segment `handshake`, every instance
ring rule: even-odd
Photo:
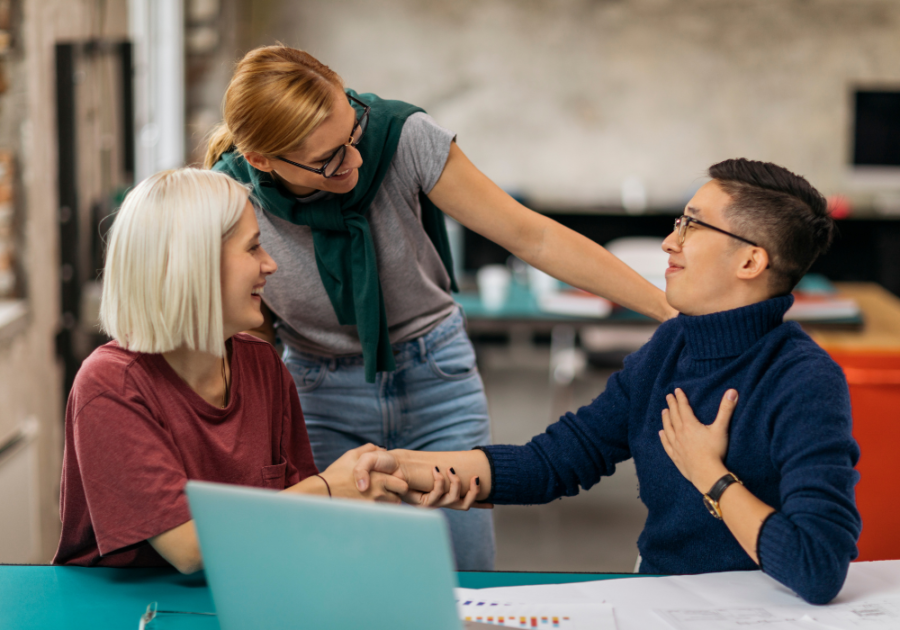
[[[320,474],[328,483],[332,496],[338,497],[396,503],[404,502],[415,506],[437,508],[442,507],[461,510],[494,507],[483,502],[490,494],[490,466],[486,455],[480,450],[449,452],[433,452],[402,450],[386,450],[370,443],[347,452]]]

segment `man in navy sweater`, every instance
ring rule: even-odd
[[[793,300],[789,292],[830,243],[834,227],[823,197],[804,179],[774,164],[739,159],[722,162],[709,168],[710,179],[689,202],[662,247],[670,256],[666,273],[668,302],[682,314],[661,325],[649,343],[626,359],[623,369],[609,379],[606,390],[589,405],[566,415],[524,446],[486,446],[474,451],[450,453],[395,451],[374,453],[359,463],[357,473],[363,488],[373,467],[405,477],[413,488],[427,493],[419,502],[468,508],[475,502],[494,504],[540,504],[587,489],[615,471],[615,464],[633,457],[648,518],[638,541],[642,574],[681,574],[760,569],[812,603],[824,604],[837,596],[856,553],[861,521],[854,499],[859,449],[851,434],[851,411],[847,384],[840,368],[794,323],[782,321]]]

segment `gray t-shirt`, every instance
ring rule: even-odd
[[[442,173],[454,134],[438,125],[426,113],[415,113],[406,120],[393,160],[367,214],[374,245],[386,310],[391,344],[407,341],[427,333],[454,311],[455,304],[450,294],[450,279],[436,249],[422,226],[418,191],[430,192]],[[341,326],[320,278],[315,258],[311,227],[295,225],[257,208],[261,244],[278,264],[278,271],[268,278],[264,296],[266,304],[281,319],[275,326],[282,341],[293,349],[320,356],[336,357],[362,353],[356,326]],[[318,193],[304,199],[321,198]]]

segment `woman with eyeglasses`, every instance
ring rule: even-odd
[[[205,165],[251,186],[262,207],[257,212],[262,242],[282,270],[267,286],[265,301],[272,316],[257,333],[273,342],[277,333],[285,347],[283,359],[296,382],[317,464],[321,469],[349,449],[371,442],[390,448],[421,450],[461,450],[489,442],[487,401],[461,311],[450,294],[456,287],[443,214],[501,245],[521,259],[559,279],[663,321],[674,314],[662,293],[596,243],[517,203],[479,171],[456,144],[455,137],[416,106],[346,89],[339,75],[304,51],[273,45],[251,51],[239,63],[224,98],[224,121],[210,139]],[[458,569],[491,570],[494,553],[492,520],[487,511],[448,513]]]

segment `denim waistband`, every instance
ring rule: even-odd
[[[462,307],[458,307],[434,328],[421,337],[392,345],[396,365],[399,369],[404,363],[426,360],[428,352],[436,350],[461,334],[465,334],[466,324],[465,316]],[[296,357],[304,361],[327,364],[331,370],[341,367],[360,366],[364,363],[362,354],[342,357],[323,357],[299,351],[289,347],[285,347],[285,360]]]

